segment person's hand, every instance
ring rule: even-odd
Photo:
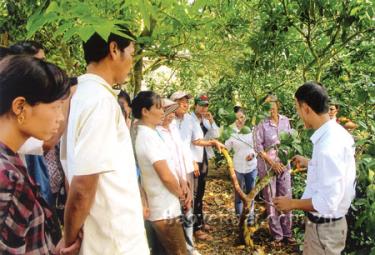
[[[185,202],[183,207],[185,212],[187,212],[192,206],[192,196],[190,188],[187,187],[187,189],[185,195]]]
[[[248,161],[252,161],[250,160],[254,159],[254,154],[252,153],[250,154],[246,157],[247,162]]]
[[[279,162],[272,161],[270,165],[271,165],[271,167],[276,174],[280,174],[284,172],[286,169],[286,167],[282,164]]]
[[[71,246],[66,246],[64,238],[62,238],[56,246],[54,252],[53,250],[53,254],[60,255],[75,255],[79,253],[83,236],[83,232],[82,229],[79,233],[78,237],[75,242],[70,245]]]
[[[144,219],[148,219],[150,215],[150,210],[148,206],[143,206],[143,217]]]
[[[207,112],[204,117],[210,122],[211,125],[214,121],[213,116],[210,112]]]
[[[293,157],[291,161],[296,167],[297,169],[300,168],[306,168],[308,165],[308,161],[310,161],[306,158],[300,155],[297,155]]]
[[[185,180],[181,180],[180,182],[180,186],[182,191],[185,196],[185,200],[186,200],[188,195],[190,192],[190,190],[186,181]]]
[[[281,196],[273,198],[273,203],[276,209],[281,212],[284,213],[286,213],[294,209],[293,206],[292,199],[289,198],[284,196]]]
[[[199,168],[199,167],[198,163],[194,161],[193,163],[194,165],[194,176],[197,177],[200,175]]]
[[[215,140],[211,140],[211,146],[215,146],[218,151],[221,152],[221,150],[226,148],[225,145],[218,141],[219,140],[213,139]]]

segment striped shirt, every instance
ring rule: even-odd
[[[28,174],[24,165],[19,156],[2,143],[0,143],[0,254],[50,254],[53,247],[50,233],[52,224],[51,222],[52,214],[46,203],[40,195],[39,188],[34,181]]]

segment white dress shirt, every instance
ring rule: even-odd
[[[173,171],[174,165],[172,155],[161,135],[156,130],[144,125],[138,125],[138,128],[135,143],[135,148],[139,166],[141,170],[141,175],[142,185],[147,195],[149,205],[150,213],[148,220],[153,221],[176,218],[181,215],[181,211],[179,199],[175,195],[171,193],[161,180],[153,165],[157,161],[165,160],[167,163],[173,175],[178,179],[176,175],[176,171]]]
[[[214,157],[214,153],[212,147],[206,147],[194,145],[192,142],[201,139],[213,139],[219,137],[219,129],[215,122],[211,124],[207,119],[203,119],[203,124],[208,131],[205,136],[200,125],[200,121],[197,117],[194,112],[189,114],[185,114],[183,120],[177,120],[175,125],[179,128],[182,139],[186,142],[190,144],[190,149],[192,153],[193,160],[199,163],[203,162],[203,153],[205,149],[207,154],[208,159]]]
[[[99,178],[95,198],[83,227],[84,233],[80,254],[87,255],[115,254],[138,255],[149,254],[143,219],[143,213],[130,134],[125,122],[115,93],[107,82],[99,76],[92,74],[86,74],[79,77],[77,89],[71,100],[69,119],[66,133],[62,140],[62,150],[61,157],[66,175],[70,183],[74,176],[99,174]]]
[[[248,134],[240,134],[236,129],[225,143],[226,148],[229,150],[233,149],[234,153],[233,160],[234,167],[237,172],[245,174],[251,172],[257,168],[257,163],[256,154],[254,150],[253,136],[252,132]],[[252,160],[249,161],[246,159],[248,155],[252,155],[254,156]]]
[[[168,129],[164,128],[163,126],[159,126],[156,128],[159,133],[163,139],[169,150],[172,156],[173,164],[173,169],[176,173],[179,179],[187,181],[187,174],[191,172],[191,168],[193,167],[193,162],[190,156],[186,152],[186,147],[183,142],[180,136],[179,132],[175,126],[171,124]]]
[[[312,198],[312,204],[317,213],[312,213],[315,215],[330,218],[337,218],[345,216],[355,195],[355,184],[356,170],[354,154],[355,154],[354,141],[350,134],[340,125],[335,122],[335,120],[330,120],[324,124],[312,135],[311,140],[314,144],[312,158],[309,162],[308,167],[307,183],[305,191],[302,198],[305,199]]]

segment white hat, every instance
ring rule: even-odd
[[[189,93],[182,91],[176,91],[178,92],[174,92],[170,97],[171,100],[175,101],[185,97],[188,99],[191,99],[192,97]]]
[[[164,109],[164,115],[167,115],[175,111],[179,108],[179,105],[175,102],[169,99],[165,98],[163,98],[162,101],[162,105]]]

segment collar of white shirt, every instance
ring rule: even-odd
[[[118,96],[120,92],[120,90],[113,89],[113,87],[106,81],[100,76],[95,74],[89,73],[85,73],[87,74],[84,74],[79,77],[79,81],[81,82],[90,81],[88,80],[94,81],[100,84],[112,94],[115,96]]]
[[[335,122],[334,120],[330,120],[325,123],[319,128],[317,129],[311,137],[310,139],[314,145],[315,144],[319,141],[319,140],[326,132],[331,126],[335,124]]]

